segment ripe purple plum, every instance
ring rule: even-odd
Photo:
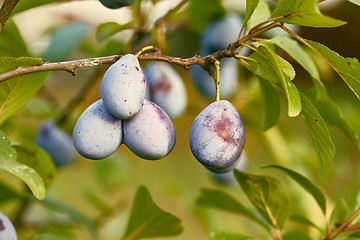
[[[124,120],[123,125],[124,137],[123,142],[130,150],[138,156],[145,159],[152,160],[160,159],[169,154],[175,145],[176,135],[174,126],[170,118],[163,109],[154,103],[146,99],[145,99],[140,110],[135,116],[128,120]]]
[[[187,105],[187,95],[185,87],[183,81],[178,73],[173,69],[169,63],[163,62],[150,62],[147,66],[144,72],[148,87],[148,96],[150,99],[152,101],[163,109],[171,118],[175,118],[182,114],[185,110]]]
[[[221,97],[227,99],[232,97],[236,93],[238,86],[239,73],[238,72],[238,64],[236,60],[232,59],[223,59],[219,62],[221,63],[220,68],[220,93]],[[210,76],[208,72],[203,69],[200,65],[193,65],[190,70],[193,81],[196,87],[201,94],[207,98],[214,99],[216,94],[214,79]]]
[[[190,131],[190,148],[195,158],[202,164],[212,172],[219,173],[229,172],[235,168],[240,156],[243,151],[245,139],[245,129],[240,115],[236,108],[228,100],[222,100],[211,103],[195,118]]]
[[[232,170],[229,172],[221,173],[217,173],[211,172],[211,175],[214,180],[218,183],[225,185],[231,185],[235,183],[236,183],[236,179]],[[247,169],[248,165],[248,160],[245,150],[240,156],[238,162],[237,160],[236,166],[235,168],[239,170],[243,170]]]
[[[205,56],[217,51],[226,49],[229,45],[231,43],[235,42],[238,38],[239,31],[242,27],[243,21],[241,17],[235,13],[231,13],[216,21],[210,24],[205,30],[202,34],[200,42],[201,50]]]
[[[116,118],[108,112],[102,99],[100,99],[92,104],[81,114],[76,123],[73,132],[73,141],[76,149],[83,157],[96,160],[106,158],[115,152],[121,144],[123,137],[122,124],[122,120]]]
[[[1,212],[0,213],[0,240],[16,240],[18,239],[16,231],[13,224],[12,223],[8,217]]]
[[[116,117],[122,119],[128,119],[135,115],[140,109],[145,96],[146,88],[146,81],[138,60],[133,54],[126,54],[108,68],[103,77],[101,87],[101,95],[104,102],[105,106],[110,113]]]
[[[35,141],[37,145],[45,150],[49,154],[56,166],[61,166],[69,164],[74,161],[75,157],[75,150],[72,141],[71,136],[58,127],[53,121],[49,120],[43,122],[37,135]]]

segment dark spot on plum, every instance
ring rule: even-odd
[[[139,71],[139,68],[137,67],[135,67],[136,71],[140,72]]]
[[[0,219],[0,231],[4,231],[6,229],[2,219]]]
[[[234,139],[234,138],[231,131],[232,131],[232,126],[233,124],[229,118],[225,117],[224,117],[217,121],[214,126],[214,130],[218,136],[222,138],[225,142],[232,143],[236,144],[236,139]]]
[[[163,91],[161,92],[169,93],[171,91],[172,87],[171,83],[170,82],[163,73],[159,82],[152,86],[151,86],[150,90],[150,94],[153,95],[158,91]]]

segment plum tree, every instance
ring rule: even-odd
[[[169,63],[161,62],[150,62],[147,66],[144,72],[147,83],[148,98],[159,106],[172,118],[177,117],[185,111],[187,104],[187,95],[185,87],[183,81],[178,73],[173,69]]]
[[[35,140],[36,144],[44,149],[50,156],[54,162],[58,166],[62,166],[71,163],[75,158],[74,149],[72,141],[71,136],[62,130],[51,120],[46,120],[48,121],[43,122],[40,128]]]
[[[128,148],[137,155],[142,158],[152,160],[160,159],[169,154],[175,145],[176,135],[174,126],[170,118],[163,109],[154,103],[146,99],[145,99],[139,112],[129,120],[124,120],[123,125],[124,138],[123,141]]]
[[[133,54],[126,54],[107,69],[102,80],[101,89],[101,93],[106,109],[114,116],[121,119],[128,119],[135,115],[139,111],[145,96],[146,88],[146,81],[138,60]]]
[[[100,0],[101,4],[106,7],[112,9],[117,9],[126,6],[128,6],[134,3],[134,0]]]
[[[13,224],[12,223],[8,217],[1,212],[0,213],[0,239],[3,240],[16,240],[18,239],[16,231]]]
[[[103,100],[100,99],[92,104],[81,114],[76,123],[73,132],[73,139],[76,150],[84,157],[92,159],[101,159],[109,156],[117,150],[121,143],[123,138],[122,125],[122,120],[116,118],[106,110]]]
[[[190,147],[193,154],[196,159],[207,168],[212,171],[218,173],[228,172],[235,168],[239,160],[239,158],[243,150],[245,139],[245,130],[240,115],[235,107],[228,100],[222,100],[211,103],[195,118],[190,131]]]

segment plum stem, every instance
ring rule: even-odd
[[[216,76],[214,80],[215,80],[216,92],[216,96],[215,101],[220,101],[220,61],[218,60],[216,60],[214,64],[215,64],[216,72]]]
[[[157,49],[153,46],[147,46],[145,47],[144,47],[139,51],[135,54],[136,59],[137,58],[142,54],[147,51],[153,51],[151,50],[157,51]]]

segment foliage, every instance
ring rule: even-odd
[[[131,5],[115,10],[106,9],[98,1],[20,0],[12,11],[6,8],[16,1],[3,2],[0,19],[0,24],[5,25],[0,35],[0,210],[5,210],[13,221],[20,239],[136,239],[164,237],[183,239],[196,239],[207,238],[213,240],[254,239],[322,239],[359,238],[360,221],[359,165],[360,135],[359,128],[360,68],[358,46],[351,46],[355,56],[347,57],[337,54],[348,44],[344,35],[334,51],[321,37],[306,39],[302,35],[308,31],[319,32],[345,28],[346,21],[327,15],[318,0],[246,0],[243,9],[238,2],[232,5],[225,1],[171,0],[137,0]],[[186,112],[174,121],[177,137],[175,148],[163,161],[141,161],[125,147],[120,147],[115,154],[101,161],[91,161],[78,155],[75,162],[67,166],[55,166],[49,154],[35,144],[34,139],[43,119],[53,119],[65,131],[72,133],[76,121],[85,108],[100,98],[99,85],[107,67],[98,65],[113,63],[125,54],[137,52],[147,45],[156,46],[145,53],[141,51],[136,54],[142,67],[150,60],[169,62],[184,80],[189,98]],[[211,103],[194,89],[188,69],[194,64],[206,69],[221,89],[221,66],[214,67],[222,58],[235,58],[238,64],[240,86],[229,100],[241,114],[247,134],[244,150],[250,159],[251,165],[245,170],[233,170],[237,185],[221,187],[208,178],[208,170],[195,162],[189,148],[190,123],[201,110]],[[243,18],[243,27],[237,30],[238,40],[227,43],[229,47],[203,57],[199,52],[201,34],[208,25],[228,14],[234,12]],[[41,29],[40,25],[25,29],[24,16],[41,9],[60,8],[69,4],[73,11],[59,14],[62,21],[55,21]],[[83,16],[81,6],[89,6],[105,16],[95,23]],[[46,46],[34,43],[29,32],[47,39]],[[340,4],[357,8],[360,1],[350,0]],[[357,29],[351,29],[351,36]]]

